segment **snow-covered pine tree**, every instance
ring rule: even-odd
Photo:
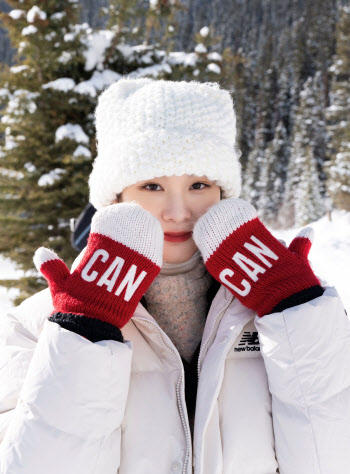
[[[248,157],[243,179],[242,194],[242,198],[248,200],[253,205],[257,207],[261,188],[264,184],[260,179],[262,174],[262,170],[265,166],[266,162],[264,144],[262,134],[257,133],[252,152],[250,153]]]
[[[329,147],[329,151],[331,159],[327,166],[328,176],[327,187],[334,204],[336,207],[350,211],[350,6],[343,6],[340,11],[340,16],[336,31],[336,53],[334,57],[334,62],[330,69],[332,77],[331,82],[330,101],[330,105],[327,111],[327,126],[330,138]]]
[[[92,75],[81,67],[85,62],[82,37],[86,32],[86,25],[74,24],[78,17],[78,2],[49,0],[32,2],[9,1],[13,9],[7,14],[1,14],[2,23],[8,30],[11,41],[18,51],[15,66],[3,68],[0,79],[1,95],[1,131],[3,135],[0,162],[0,205],[1,223],[0,252],[14,260],[22,270],[33,269],[33,253],[38,246],[45,245],[54,249],[70,263],[73,253],[69,246],[69,218],[80,209],[87,194],[86,176],[89,171],[92,149],[89,138],[93,132],[91,120],[92,100],[84,91],[84,82]],[[28,277],[14,283],[21,288],[23,298],[46,284],[41,277]],[[73,86],[81,82],[81,88]]]
[[[178,13],[187,9],[181,0],[149,0],[149,7],[145,16],[146,21],[145,28],[144,44],[155,44],[160,48],[164,50],[168,53],[174,50],[174,37],[179,26],[176,19]],[[137,3],[138,7],[143,4],[143,3],[138,0]]]
[[[300,157],[299,168],[301,174],[301,178],[295,189],[295,226],[300,227],[306,225],[310,222],[318,219],[324,215],[325,211],[325,206],[321,195],[316,162],[314,155],[314,149],[310,146],[306,146],[305,157]]]
[[[235,86],[232,83],[232,71],[236,68],[238,63],[243,60],[242,56],[238,53],[234,54],[230,48],[225,48],[222,52],[220,49],[221,38],[216,36],[212,26],[213,25],[201,27],[198,33],[195,34],[195,46],[193,51],[186,52],[177,52],[169,51],[167,61],[171,67],[170,73],[163,73],[163,78],[174,80],[194,80],[202,82],[210,82],[215,81],[219,82],[221,86],[230,90],[234,97]]]
[[[192,75],[189,79],[195,79],[201,81],[201,82],[214,81],[218,80],[218,78],[222,79],[222,70],[223,58],[222,54],[216,51],[221,41],[221,38],[214,36],[214,29],[213,25],[202,27],[199,32],[195,34],[195,39],[196,45],[193,52],[196,54],[196,68],[193,70]]]
[[[289,151],[290,146],[289,141],[284,123],[280,121],[276,128],[274,137],[265,150],[265,162],[262,167],[260,179],[261,184],[259,196],[257,203],[258,213],[262,220],[272,228],[279,228],[277,216],[282,204],[284,196],[284,187],[288,163]]]
[[[176,28],[175,14],[184,8],[178,0],[152,0],[144,2],[137,0],[111,0],[107,6],[101,8],[100,15],[105,25],[105,33],[110,39],[109,43],[101,49],[100,55],[104,57],[104,66],[108,64],[111,69],[117,71],[122,75],[133,73],[139,76],[163,77],[165,73],[171,74],[171,69],[167,63],[167,51],[171,50],[172,40]]]
[[[290,154],[290,121],[292,104],[291,103],[291,74],[289,70],[282,69],[278,79],[278,89],[276,92],[273,120],[278,120],[277,126],[273,126],[274,132],[274,137],[267,145],[265,152],[266,162],[262,169],[262,174],[260,180],[262,184],[257,205],[259,214],[264,221],[273,228],[278,228],[279,225],[277,217],[283,202],[288,163]]]
[[[272,140],[275,132],[276,120],[276,110],[273,103],[276,99],[278,94],[278,88],[276,70],[274,65],[265,72],[265,78],[259,86],[259,90],[256,99],[256,136],[255,143],[252,150],[247,159],[247,163],[244,174],[243,196],[247,199],[251,201],[253,205],[259,207],[259,199],[266,189],[267,183],[268,168],[270,167],[271,163],[266,154],[266,147]]]
[[[237,52],[233,53],[234,57],[234,61],[229,61],[229,67],[224,67],[223,72],[225,84],[233,83],[234,87],[233,94],[232,93],[237,121],[237,141],[242,169],[242,175],[244,175],[247,162],[247,158],[254,145],[255,135],[255,122],[256,118],[254,102],[251,97],[251,89],[254,90],[256,84],[251,79],[252,75],[251,64],[247,57],[244,55],[243,51],[240,47]],[[248,122],[252,126],[245,126]],[[223,55],[225,59],[226,48]],[[232,53],[227,53],[231,55]]]
[[[323,190],[320,178],[320,170],[319,166],[324,160],[324,151],[326,140],[324,113],[322,82],[318,72],[314,77],[310,77],[305,83],[300,95],[300,102],[295,117],[295,121],[292,138],[291,151],[288,166],[284,200],[278,217],[282,227],[290,227],[302,221],[306,223],[316,220],[324,214]],[[306,199],[305,195],[312,200],[306,207],[299,201]],[[302,214],[298,215],[299,209],[303,209]],[[313,190],[304,191],[311,186]],[[311,177],[309,170],[314,171]],[[311,179],[310,184],[304,182]],[[307,208],[311,212],[306,215]]]

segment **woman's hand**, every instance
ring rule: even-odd
[[[313,232],[311,228],[304,229],[292,242],[288,248],[278,241],[266,228],[258,218],[255,208],[247,202],[239,198],[223,200],[214,205],[196,222],[193,232],[193,237],[197,246],[201,252],[206,266],[211,275],[231,291],[245,306],[254,310],[260,317],[270,313],[282,301],[292,296],[316,287],[320,289],[320,282],[313,272],[307,258],[310,249]]]
[[[92,219],[91,231],[83,258],[76,269],[71,274],[63,261],[52,251],[43,247],[39,248],[34,255],[35,266],[43,275],[48,282],[52,296],[55,312],[77,315],[93,318],[112,324],[120,329],[130,320],[138,303],[160,271],[162,261],[164,235],[159,220],[136,203],[122,203],[108,206],[97,212]]]

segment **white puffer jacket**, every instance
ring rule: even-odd
[[[324,295],[305,304],[260,318],[239,303],[225,287],[221,286],[212,303],[204,331],[198,364],[199,380],[195,419],[193,448],[185,403],[184,373],[180,356],[173,343],[140,303],[132,319],[123,329],[124,343],[110,340],[94,343],[47,320],[53,308],[49,291],[45,290],[28,299],[0,320],[0,474],[155,474],[179,473],[212,474],[347,474],[350,470],[350,323],[335,288],[327,287]]]

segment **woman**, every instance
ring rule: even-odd
[[[346,473],[350,460],[348,445],[350,438],[350,325],[337,292],[315,276],[307,259],[312,237],[308,228],[286,248],[267,231],[250,204],[240,199],[240,170],[235,143],[235,117],[229,93],[215,84],[122,78],[101,93],[96,110],[98,153],[90,179],[90,200],[96,209],[87,246],[69,271],[53,251],[40,247],[33,260],[51,287],[25,301],[1,322],[1,473],[142,474],[189,473]]]

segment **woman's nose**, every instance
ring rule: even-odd
[[[191,210],[186,200],[178,196],[174,196],[166,201],[162,214],[162,218],[166,221],[171,221],[180,223],[181,222],[190,220],[192,216]]]

